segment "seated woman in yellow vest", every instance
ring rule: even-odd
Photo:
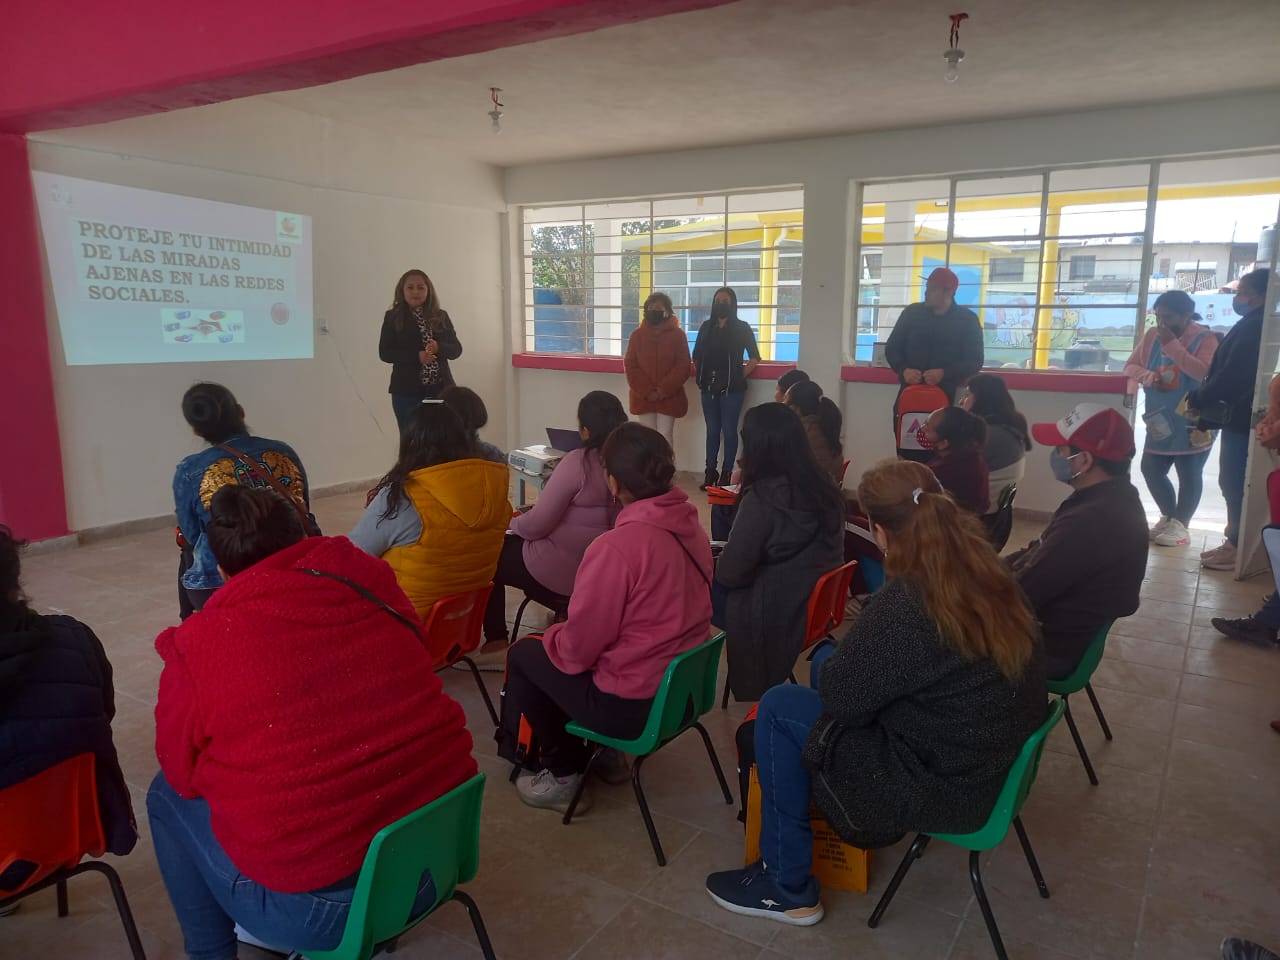
[[[492,580],[512,512],[507,496],[508,474],[506,466],[482,458],[456,413],[439,402],[422,404],[401,436],[399,459],[377,486],[376,493],[349,538],[365,552],[386,559],[419,615],[424,618],[438,599],[481,587]]]

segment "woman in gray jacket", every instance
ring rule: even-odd
[[[819,576],[843,564],[843,499],[835,481],[818,468],[799,418],[783,403],[767,403],[747,411],[743,427],[742,479],[733,526],[717,565],[713,587],[716,625],[725,628],[731,690],[738,700],[757,700],[772,685],[786,681],[803,644],[808,599]]]

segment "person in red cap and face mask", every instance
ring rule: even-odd
[[[1063,420],[1032,425],[1032,436],[1039,443],[1053,448],[1049,458],[1055,478],[1073,488],[1073,493],[1059,506],[1040,538],[1007,558],[1011,569],[1031,603],[1043,630],[1049,679],[1065,678],[1074,670],[1099,629],[1109,621],[1135,613],[1148,557],[1149,537],[1144,508],[1128,474],[1136,448],[1131,424],[1116,410],[1096,403],[1079,403]]]
[[[959,280],[954,272],[944,267],[933,269],[927,278],[924,302],[912,304],[904,309],[886,343],[885,356],[891,368],[898,373],[903,387],[923,383],[940,387],[952,403],[958,386],[981,369],[984,361],[982,327],[975,312],[954,303]]]

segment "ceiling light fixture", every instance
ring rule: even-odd
[[[488,114],[492,124],[491,129],[492,133],[496,135],[501,133],[501,122],[504,104],[499,101],[498,95],[503,92],[502,88],[490,87],[490,91],[493,108]]]
[[[958,65],[965,59],[965,51],[958,46],[960,25],[962,21],[970,17],[966,12],[950,14],[950,23],[949,47],[944,53],[944,58],[947,64],[945,75],[945,80],[949,83],[954,83],[958,78]]]

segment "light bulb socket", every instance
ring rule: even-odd
[[[965,53],[963,49],[953,47],[948,49],[944,53],[944,57],[950,69],[956,68],[965,58]]]

